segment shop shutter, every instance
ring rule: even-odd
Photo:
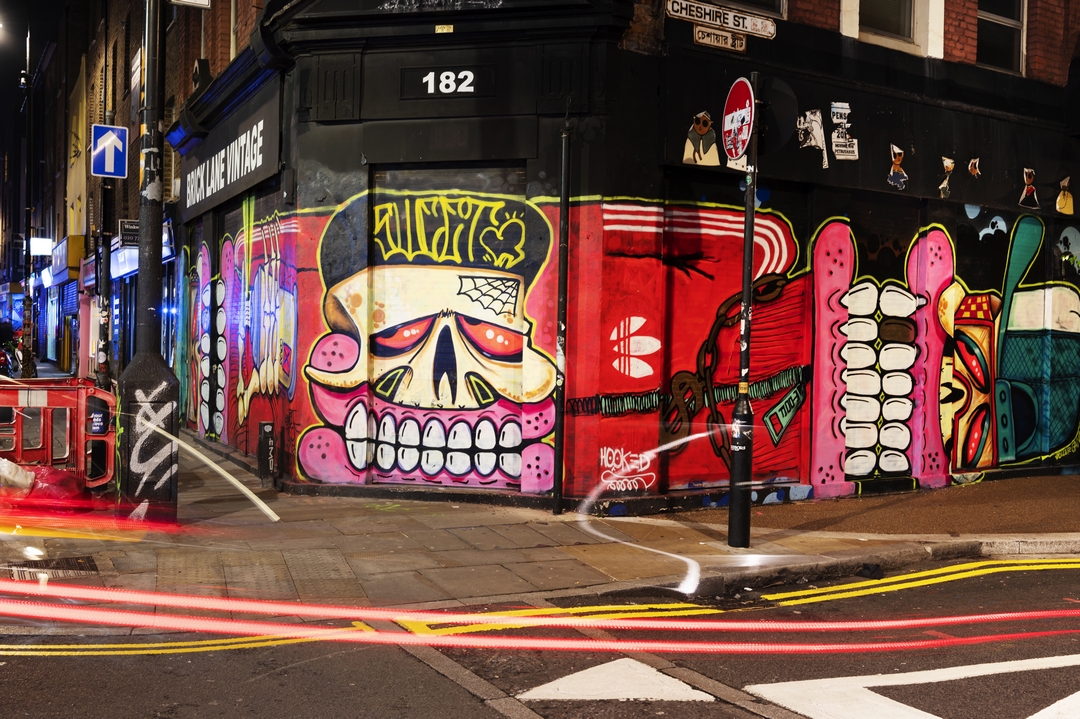
[[[61,316],[78,315],[78,294],[77,290],[78,282],[72,281],[62,286],[61,293]]]

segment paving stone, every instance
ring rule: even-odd
[[[461,598],[521,593],[535,591],[537,587],[502,566],[472,566],[467,567],[421,570],[421,574],[442,588],[453,597]]]
[[[330,599],[344,597],[365,598],[366,594],[360,582],[354,578],[348,579],[308,579],[295,581],[294,584],[297,592],[302,600],[323,599]]]
[[[569,523],[561,522],[539,523],[535,522],[527,524],[527,527],[548,538],[557,546],[571,546],[581,544],[599,544],[602,540],[579,530]]]
[[[579,586],[588,586],[612,581],[611,577],[590,567],[579,561],[573,560],[552,562],[536,562],[505,565],[505,567],[541,590],[553,590]]]
[[[343,552],[380,552],[403,551],[423,551],[424,547],[401,532],[381,532],[367,535],[342,535],[333,540],[335,546]]]
[[[341,533],[331,525],[324,521],[320,520],[312,520],[314,521],[290,522],[283,522],[280,526],[281,531],[287,538],[293,539],[332,537],[340,537]]]
[[[619,581],[634,579],[683,574],[686,570],[686,565],[678,559],[666,557],[620,544],[605,544],[564,547],[560,550],[579,559],[590,566],[613,577]]]
[[[449,531],[444,529],[426,529],[422,530],[410,530],[405,532],[406,536],[422,545],[430,551],[440,551],[462,549],[470,549],[471,545]]]
[[[157,555],[153,552],[124,552],[123,554],[111,557],[113,566],[119,574],[152,572],[156,572],[158,565],[158,560]]]
[[[356,580],[347,562],[338,549],[328,550],[284,551],[282,554],[294,581],[298,584],[303,581],[318,580]]]
[[[485,510],[471,507],[465,510],[465,505],[460,505],[461,509],[453,509],[452,504],[450,509],[441,512],[416,516],[416,520],[433,529],[446,529],[464,527],[477,527],[497,524],[502,525],[514,523],[525,523],[536,520],[541,513],[534,511],[502,507]]]
[[[438,558],[429,553],[405,552],[401,553],[384,554],[368,557],[345,556],[349,565],[357,577],[446,566],[439,562]]]
[[[280,600],[298,599],[298,595],[287,566],[282,562],[277,564],[270,563],[243,565],[225,565],[224,570],[229,596],[234,598]]]
[[[549,547],[556,544],[553,540],[538,532],[526,525],[506,525],[504,526],[493,526],[489,528],[496,533],[515,543],[519,547],[525,548],[540,547]]]
[[[225,578],[217,553],[213,552],[199,552],[166,550],[158,553],[158,589],[162,591],[222,596],[226,593]]]
[[[476,548],[485,551],[521,548],[518,544],[486,527],[469,527],[467,528],[456,528],[448,530],[453,534]]]
[[[564,560],[569,557],[559,548],[534,548],[530,549],[483,551],[473,549],[467,550],[457,550],[434,553],[438,560],[446,566],[472,566],[476,565],[518,563],[534,561],[553,561]]]
[[[388,516],[379,514],[368,513],[358,516],[347,516],[327,518],[326,522],[345,535],[361,534],[368,534],[380,532],[400,532],[419,531],[427,529],[425,525],[409,516],[393,515]]]
[[[361,580],[361,585],[373,605],[379,606],[437,601],[449,599],[450,595],[435,586],[416,572],[400,572],[402,573],[382,574]]]
[[[284,568],[285,560],[280,551],[224,551],[219,554],[222,565],[226,568],[226,576],[228,576],[228,567],[263,565],[280,565]]]

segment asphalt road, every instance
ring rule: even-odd
[[[585,716],[618,719],[664,716],[696,719],[798,716],[745,694],[742,707],[725,702],[657,701],[514,700],[522,692],[628,656],[601,652],[499,651],[480,649],[415,650],[322,643],[296,643],[228,649],[234,639],[170,634],[116,637],[8,636],[0,649],[0,693],[5,717],[261,717],[542,717],[556,719]],[[945,719],[1023,719],[1080,692],[1080,659],[1065,667],[1024,666],[1025,672],[996,666],[975,677],[962,667],[1080,655],[1080,633],[1032,638],[1010,638],[982,644],[869,653],[735,655],[635,654],[632,659],[699,677],[750,692],[785,682],[815,682],[796,689],[796,701],[816,691],[840,704],[838,718],[908,719],[914,709]],[[977,574],[988,566],[966,568],[971,576],[941,583],[897,589],[897,581],[868,582],[865,595],[783,607],[753,592],[713,601],[724,619],[867,620],[1060,609],[1080,610],[1080,569],[1024,569],[1033,565],[1000,565],[1005,571]],[[899,642],[1080,629],[1077,617],[987,624],[829,633],[752,633],[748,634],[611,632],[611,636],[627,638],[794,643]],[[884,703],[871,714],[842,713],[845,700],[868,696]],[[892,686],[865,686],[836,678],[884,674]],[[582,636],[566,629],[516,630],[518,636]],[[813,589],[805,585],[767,588],[768,597]],[[672,597],[637,597],[614,600],[624,603],[672,602]],[[908,572],[944,569],[953,565],[928,564]],[[801,708],[809,717],[822,710],[820,703]],[[96,648],[105,656],[70,656]]]

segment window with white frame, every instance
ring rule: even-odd
[[[889,35],[906,39],[913,39],[913,11],[912,0],[859,0],[859,25],[861,30]]]
[[[865,42],[924,57],[939,58],[944,57],[944,21],[946,0],[840,0],[840,34]]]
[[[1023,0],[978,0],[978,31],[976,64],[1018,73],[1022,71],[1023,15]]]
[[[759,10],[777,16],[783,17],[785,0],[730,0],[726,1],[720,0],[720,4],[748,9],[749,10]]]

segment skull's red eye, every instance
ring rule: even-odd
[[[522,350],[524,342],[524,336],[505,327],[464,316],[458,316],[457,321],[460,331],[481,354],[490,359],[506,362],[520,362],[522,358]]]
[[[370,339],[371,353],[379,357],[387,357],[396,356],[414,349],[423,342],[430,333],[435,320],[435,315],[397,325],[372,335]]]

